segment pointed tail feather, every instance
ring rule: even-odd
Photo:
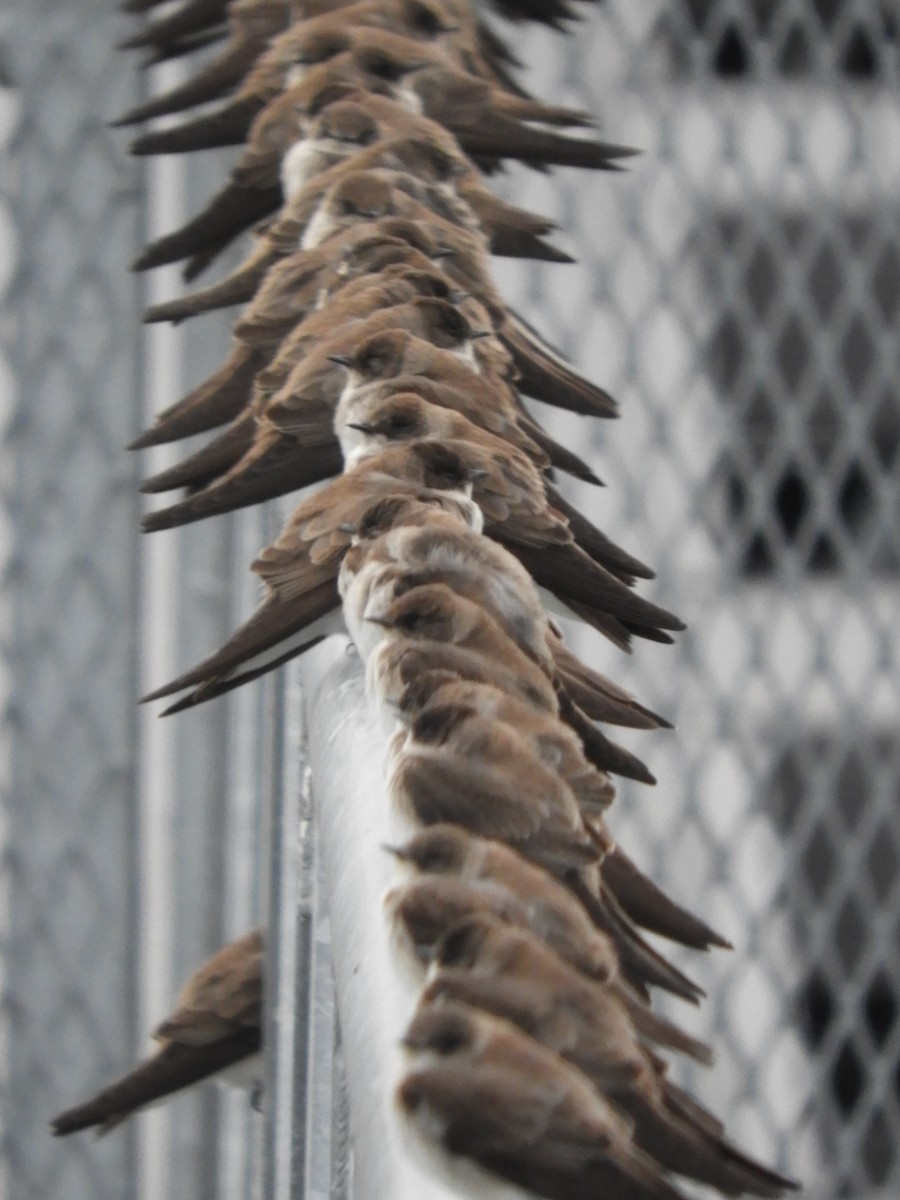
[[[674,902],[645,875],[618,846],[604,858],[602,870],[604,880],[629,918],[643,928],[694,949],[707,950],[712,946],[731,949],[731,944],[714,931],[703,921]]]
[[[275,498],[339,474],[344,464],[338,442],[311,451],[299,446],[295,438],[283,437],[266,452],[237,465],[224,477],[216,480],[180,503],[147,515],[142,522],[143,531],[149,532],[172,528]]]
[[[336,578],[317,582],[299,596],[287,601],[271,598],[263,603],[220,649],[174,680],[141,698],[142,703],[158,700],[191,688],[223,682],[241,668],[255,670],[261,665],[257,660],[264,656],[272,668],[284,659],[288,641],[304,634],[306,641],[315,636],[326,636],[321,630],[309,630],[314,623],[323,620],[340,607]]]
[[[153,426],[129,445],[128,449],[137,450],[189,437],[227,423],[235,419],[251,400],[253,383],[257,373],[265,364],[265,358],[249,347],[238,345],[221,369],[177,403],[161,413]]]
[[[212,198],[203,211],[179,229],[150,243],[131,265],[133,270],[142,271],[180,260],[210,246],[224,245],[276,209],[281,202],[281,186],[255,189],[245,189],[229,184]]]
[[[164,130],[157,130],[141,135],[132,142],[129,148],[131,153],[137,156],[182,153],[243,144],[254,119],[263,106],[262,101],[255,98],[242,97],[217,110]]]
[[[55,1136],[63,1136],[97,1125],[105,1132],[140,1108],[202,1080],[258,1052],[261,1044],[261,1028],[245,1030],[229,1038],[197,1046],[171,1043],[154,1056],[86,1102],[63,1112],[52,1120],[52,1129]]]

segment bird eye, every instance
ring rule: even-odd
[[[405,68],[399,63],[383,54],[375,53],[368,55],[364,64],[367,71],[377,78],[393,81],[399,80],[405,72]]]
[[[412,27],[430,36],[436,36],[443,31],[443,26],[439,18],[434,11],[422,4],[412,3],[409,8],[408,18]]]
[[[460,1050],[464,1045],[466,1040],[462,1032],[456,1029],[447,1029],[439,1034],[435,1039],[434,1044],[434,1048],[439,1054],[448,1056]]]

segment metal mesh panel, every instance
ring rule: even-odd
[[[108,104],[128,101],[135,84],[115,66],[105,31],[78,20],[89,6],[76,4],[15,13],[7,29],[19,122],[4,172],[11,222],[4,234],[3,257],[15,256],[5,337],[15,385],[15,406],[8,390],[6,503],[13,530],[5,574],[11,609],[5,649],[10,690],[5,712],[10,760],[4,807],[2,882],[6,898],[2,929],[2,1007],[6,1036],[0,1091],[3,1114],[2,1180],[8,1197],[123,1197],[133,1195],[134,1143],[131,1133],[96,1149],[82,1142],[61,1151],[43,1131],[60,1098],[115,1069],[133,1028],[135,951],[133,705],[136,677],[135,467],[119,450],[139,426],[140,366],[137,291],[121,274],[121,261],[138,233],[136,174],[124,163],[102,121]]]

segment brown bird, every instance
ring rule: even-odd
[[[691,948],[705,950],[714,945],[729,948],[729,944],[700,919],[687,912],[667,897],[627,858],[619,845],[615,843],[605,854],[599,869],[604,885],[634,923]],[[503,877],[517,880],[517,894],[525,896],[529,888],[540,893],[543,883],[534,870],[520,859],[511,861],[508,854],[495,843],[480,842],[448,826],[415,839],[396,854],[419,870],[451,873],[466,879],[489,878]],[[562,898],[570,907],[575,906],[585,921],[583,906],[563,888]],[[623,888],[621,877],[623,860],[631,877]],[[631,912],[638,897],[642,897],[643,912]],[[561,889],[554,883],[557,894]]]
[[[532,931],[586,977],[603,983],[612,979],[618,971],[618,960],[612,940],[594,926],[582,905],[554,877],[498,841],[479,838],[457,825],[436,824],[418,833],[403,846],[388,849],[427,888],[442,878],[470,891],[447,890],[448,904],[453,897],[458,914],[452,922],[428,917],[429,901],[427,890],[410,896],[407,910],[411,921],[415,915],[416,942],[428,949],[425,957],[429,962],[438,939],[455,922],[477,910],[479,894],[503,897],[509,911],[516,915],[503,918]],[[408,882],[397,889],[397,901],[408,886]],[[426,938],[424,930],[432,931]]]
[[[476,711],[460,704],[431,705],[416,716],[393,746],[389,790],[393,801],[405,815],[423,827],[450,821],[482,836],[499,838],[537,862],[560,872],[596,862],[605,846],[593,826],[585,822],[575,796],[556,772],[546,768],[530,749],[528,741],[513,728],[481,717]]]
[[[266,171],[247,169],[260,157],[250,150],[245,151],[245,166],[234,169],[230,183],[191,224],[183,241],[190,247],[219,207],[240,210],[248,187],[252,190],[271,187],[282,177],[287,201],[285,210],[264,235],[261,245],[243,266],[218,285],[183,300],[189,313],[250,299],[267,264],[279,256],[295,250],[308,217],[309,198],[298,193],[325,168],[333,168],[319,184],[321,188],[332,181],[334,164],[353,149],[353,170],[383,167],[406,172],[443,189],[443,204],[452,204],[453,196],[469,205],[487,232],[494,253],[571,262],[569,256],[544,243],[540,237],[556,228],[553,222],[499,200],[485,187],[454,139],[443,127],[387,98],[351,90],[339,90],[337,96],[303,122],[304,136],[293,144],[281,160],[274,160]],[[268,141],[261,132],[262,152],[267,152]],[[154,319],[169,319],[157,314],[165,309],[153,309]],[[295,111],[284,102],[289,117]]]
[[[398,707],[407,719],[415,721],[429,713],[432,708],[453,708],[472,712],[479,720],[510,728],[525,740],[542,766],[558,775],[574,795],[582,812],[591,817],[598,817],[608,808],[615,796],[615,790],[609,778],[586,759],[580,741],[569,727],[534,707],[489,685],[447,677],[443,673],[427,673],[407,688]]]
[[[282,268],[289,274],[292,295],[297,297],[297,318],[289,324],[291,329],[316,309],[322,307],[331,293],[340,291],[342,280],[352,281],[358,273],[364,273],[376,265],[370,257],[390,248],[416,252],[418,248],[418,230],[416,224],[391,219],[351,227],[325,245],[303,253]],[[250,402],[253,380],[269,364],[280,342],[260,347],[261,338],[254,338],[254,349],[239,341],[225,365],[180,401],[159,415],[153,427],[130,445],[129,449],[139,449],[189,436],[226,423]],[[178,319],[181,301],[172,301],[158,307],[170,310],[159,319]],[[267,298],[260,294],[262,316],[267,312]],[[252,308],[244,315],[252,323],[255,318]],[[336,372],[335,379],[344,378]]]
[[[426,583],[443,583],[489,612],[521,650],[546,673],[557,689],[572,690],[580,705],[592,719],[639,728],[654,728],[666,722],[635,702],[634,698],[566,652],[563,641],[550,620],[530,576],[507,550],[490,540],[476,536],[482,529],[418,521],[409,511],[409,500],[393,498],[376,502],[365,515],[355,534],[356,544],[343,561],[339,586],[346,607],[359,616],[352,628],[361,630],[367,616],[382,617],[389,606],[403,594]],[[355,576],[350,586],[343,577],[349,567]],[[364,638],[354,635],[358,646]],[[364,595],[359,590],[364,576]]]
[[[638,980],[635,987],[619,974],[616,947],[593,928],[581,907],[547,875],[501,844],[474,838],[458,827],[436,826],[417,835],[414,844],[449,831],[473,844],[493,847],[538,877],[529,879],[530,892],[516,885],[516,876],[523,874],[517,866],[489,878],[469,879],[441,873],[424,873],[412,881],[393,887],[385,897],[386,912],[403,958],[416,963],[419,973],[433,961],[442,938],[458,923],[487,915],[531,934],[573,967],[595,988],[598,983],[610,989],[644,1041],[680,1051],[708,1066],[713,1060],[709,1048],[653,1012],[640,990],[644,987]],[[686,1107],[691,1105],[684,1092],[673,1090]],[[610,1004],[602,994],[597,1001],[602,1006]],[[570,912],[553,889],[572,907]]]
[[[252,568],[265,582],[268,593],[254,615],[218,651],[174,681],[144,698],[151,701],[190,688],[197,689],[169,711],[195,705],[281,664],[327,634],[344,628],[337,613],[338,597],[336,581],[341,558],[351,544],[352,532],[365,512],[379,496],[406,494],[427,501],[444,492],[460,492],[468,498],[472,484],[471,473],[455,452],[437,443],[414,443],[385,452],[333,481],[299,504],[276,541],[261,554]]]
[[[227,13],[231,34],[223,50],[189,81],[130,110],[114,123],[119,126],[133,124],[153,117],[184,110],[218,98],[239,87],[246,78],[240,92],[256,96],[265,86],[267,76],[275,76],[273,95],[278,95],[291,64],[291,45],[299,40],[296,31],[302,25],[306,38],[314,28],[335,27],[335,12],[340,9],[339,20],[347,26],[373,25],[423,40],[441,39],[459,54],[461,63],[471,61],[466,53],[469,46],[477,52],[483,37],[467,7],[422,0],[309,0],[293,12],[298,24],[286,29],[291,12],[288,0],[270,0],[250,4],[230,5]],[[493,63],[497,50],[486,49],[485,66]],[[462,23],[467,17],[471,29],[464,30]]]
[[[513,553],[525,567],[536,583],[619,645],[627,645],[630,633],[658,640],[670,640],[663,630],[685,628],[678,618],[634,594],[620,579],[578,546],[566,520],[550,507],[539,472],[526,457],[511,449],[487,451],[475,442],[456,441],[446,442],[477,474],[473,496],[485,515],[485,532]]]
[[[756,1163],[710,1131],[711,1114],[698,1115],[696,1102],[684,1105],[681,1091],[669,1088],[664,1064],[642,1044],[626,1009],[612,991],[589,982],[566,964],[552,949],[521,928],[514,928],[486,912],[469,917],[448,931],[435,948],[435,971],[422,997],[422,1005],[461,1002],[514,1023],[523,1032],[579,1069],[632,1125],[634,1143],[666,1169],[715,1187],[727,1195],[780,1196],[795,1184]]]
[[[630,986],[622,997],[643,1036],[697,1057],[699,1061],[709,1062],[709,1049],[655,1015],[642,1000],[649,986],[659,986],[693,1002],[703,993],[648,945],[623,913],[603,878],[603,865],[575,873],[567,871],[554,878],[501,842],[475,837],[450,825],[441,825],[416,836],[408,845],[393,852],[421,872],[451,875],[469,883],[487,882],[504,886],[526,905],[537,900],[561,916],[556,919],[577,933],[547,942],[578,970],[595,977],[572,947],[587,939],[584,930],[592,926],[614,944],[624,978]],[[695,919],[698,943],[703,923]],[[609,848],[603,861],[616,851]],[[544,938],[540,929],[534,931]]]
[[[594,169],[615,169],[617,161],[634,153],[630,148],[563,135],[536,125],[589,125],[589,115],[571,108],[543,105],[514,94],[446,64],[441,52],[382,30],[367,29],[356,34],[353,47],[308,70],[303,80],[269,102],[280,109],[290,103],[303,112],[331,86],[345,84],[394,97],[441,124],[456,136],[465,152],[478,159],[499,160],[513,157],[530,163],[568,165]],[[136,154],[176,153],[244,142],[253,119],[266,113],[255,100],[250,105],[233,103],[231,107],[137,139],[131,149]]]
[[[629,1124],[591,1086],[583,1075],[508,1023],[461,1004],[448,1002],[419,1008],[402,1043],[412,1056],[412,1065],[397,1090],[399,1110],[426,1144],[444,1158],[446,1174],[459,1180],[459,1159],[464,1156],[483,1170],[551,1200],[596,1200],[597,1195],[617,1200],[676,1200],[682,1193],[666,1182],[658,1165],[633,1144]]]
[[[373,612],[371,603],[365,612],[366,619],[388,630],[405,643],[411,640],[446,643],[482,656],[493,666],[499,666],[521,682],[514,691],[553,716],[560,714],[578,735],[587,758],[601,771],[609,771],[653,784],[654,778],[640,761],[607,739],[590,721],[566,693],[564,681],[558,682],[511,638],[489,611],[441,582],[422,584],[413,579],[416,587],[385,607]],[[379,656],[389,652],[391,639],[383,638],[376,652],[369,660],[369,676],[373,686],[383,670]],[[440,570],[434,573],[440,580]]]
[[[258,929],[212,955],[189,979],[172,1014],[152,1034],[161,1047],[137,1067],[87,1101],[58,1115],[51,1124],[58,1137],[97,1125],[101,1134],[109,1131],[134,1112],[198,1082],[214,1077],[259,1091],[262,1085],[261,1042],[262,1010],[263,934]]]
[[[145,531],[169,528],[289,492],[336,474],[342,466],[339,445],[333,435],[303,448],[296,437],[285,437],[265,420],[266,380],[257,376],[254,403],[234,420],[223,434],[184,461],[145,482],[143,491],[156,492],[186,486],[193,492],[186,500],[148,515],[142,524]],[[368,316],[350,314],[338,323],[330,313],[318,312],[294,331],[283,348],[284,357],[314,357],[319,361],[380,329],[403,326],[459,354],[468,354],[468,344],[475,335],[456,305],[427,295],[381,308],[374,307]],[[327,398],[313,396],[309,406],[315,426],[321,427],[323,405],[327,411]],[[387,300],[393,288],[378,282]],[[367,307],[365,297],[357,299],[360,311]]]

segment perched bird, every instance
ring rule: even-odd
[[[514,728],[480,717],[476,711],[460,705],[431,705],[420,713],[394,744],[390,769],[389,793],[400,811],[422,826],[447,822],[457,823],[477,834],[498,838],[533,860],[557,870],[577,869],[598,860],[606,844],[585,819],[574,795],[555,771],[546,768]]]
[[[413,838],[406,846],[393,851],[399,858],[421,872],[454,876],[466,883],[502,885],[526,905],[530,903],[550,908],[572,933],[551,945],[578,969],[585,972],[584,959],[571,947],[590,943],[583,931],[590,926],[614,944],[621,972],[633,990],[625,1000],[630,1006],[635,997],[646,996],[648,986],[662,987],[694,1003],[703,992],[650,947],[624,913],[603,877],[603,862],[613,851],[608,833],[606,855],[588,870],[554,872],[530,861],[499,840],[475,836],[455,823],[438,824]],[[643,1003],[633,1017],[645,1035],[709,1062],[709,1052],[680,1031],[672,1033]],[[703,922],[684,913],[684,918],[693,922],[695,933],[702,936]]]
[[[586,758],[601,771],[621,774],[648,783],[656,782],[643,763],[604,736],[566,692],[565,679],[557,675],[552,660],[547,670],[524,650],[521,643],[507,633],[507,626],[496,619],[487,608],[457,592],[445,582],[421,583],[413,576],[411,590],[389,604],[370,602],[364,615],[366,620],[393,632],[393,638],[383,638],[369,659],[368,674],[371,690],[378,696],[379,680],[383,672],[382,655],[392,653],[392,640],[443,642],[480,656],[494,667],[501,666],[508,676],[519,680],[514,693],[553,716],[561,715],[579,736]]]
[[[87,1101],[56,1116],[51,1125],[57,1137],[97,1125],[101,1134],[109,1131],[133,1113],[198,1082],[213,1078],[242,1085],[258,1093],[261,1088],[263,933],[258,929],[212,955],[188,980],[171,1015],[153,1033],[161,1048],[131,1071]]]
[[[463,1156],[482,1169],[552,1200],[594,1200],[598,1195],[622,1200],[676,1200],[682,1194],[665,1180],[661,1168],[632,1142],[630,1123],[603,1099],[582,1074],[507,1022],[460,1003],[448,1002],[420,1007],[407,1031],[403,1042],[412,1062],[396,1093],[400,1111],[426,1145],[450,1164],[443,1169],[458,1177],[457,1161]]]
[[[175,466],[143,483],[144,492],[166,491],[186,485],[193,493],[184,501],[148,515],[143,522],[145,532],[169,528],[289,492],[335,474],[341,467],[339,445],[333,436],[303,447],[266,421],[267,394],[265,380],[257,378],[258,397],[215,440]],[[352,303],[340,322],[330,313],[314,314],[293,332],[283,349],[285,359],[329,356],[378,330],[402,326],[462,356],[469,356],[471,342],[477,336],[455,305],[426,294],[403,301],[402,288],[375,284],[389,302],[393,296],[399,301],[372,310],[368,316],[355,315]],[[320,425],[323,397],[314,398],[313,420]]]
[[[488,915],[517,928],[527,930],[589,980],[610,987],[645,1042],[683,1052],[706,1066],[712,1061],[711,1049],[652,1011],[641,977],[619,967],[617,944],[592,927],[577,903],[569,898],[574,914],[558,903],[559,897],[532,878],[533,892],[525,893],[501,874],[495,877],[471,880],[450,875],[425,873],[413,880],[393,887],[385,896],[385,908],[400,954],[418,965],[419,974],[433,962],[442,938],[456,925],[471,918]],[[417,835],[416,841],[446,827],[437,826]],[[539,869],[520,859],[524,868],[543,874]],[[549,885],[566,895],[549,877],[545,877]]]
[[[172,682],[148,695],[145,700],[158,699],[189,688],[197,689],[175,709],[194,705],[280,664],[329,633],[344,629],[338,606],[337,575],[341,559],[351,543],[353,529],[377,497],[401,493],[431,500],[433,493],[460,492],[468,498],[472,485],[471,471],[453,451],[439,443],[424,442],[392,449],[332,481],[298,506],[276,541],[262,553],[252,567],[266,585],[267,595],[254,615],[214,654]]]
[[[552,881],[536,874],[535,870],[499,843],[476,839],[451,826],[443,826],[419,835],[406,846],[392,851],[403,861],[419,871],[453,874],[465,879],[504,877],[522,896],[546,894]],[[715,945],[727,947],[727,943],[699,918],[688,913],[663,894],[626,857],[618,844],[614,844],[604,856],[598,870],[608,890],[634,923],[684,945],[703,950]],[[554,883],[555,902],[582,910],[579,902]],[[624,858],[632,877],[626,886],[622,884],[620,864]],[[633,913],[638,896],[644,896],[643,911],[640,915]]]
[[[577,1068],[632,1126],[632,1141],[665,1169],[720,1189],[724,1194],[777,1197],[797,1185],[748,1158],[709,1129],[715,1118],[699,1112],[695,1101],[685,1105],[681,1090],[669,1087],[664,1064],[642,1044],[628,1011],[613,991],[584,980],[551,949],[522,928],[517,929],[487,913],[470,916],[446,932],[435,948],[434,972],[422,996],[422,1006],[463,1003],[506,1020]]]

